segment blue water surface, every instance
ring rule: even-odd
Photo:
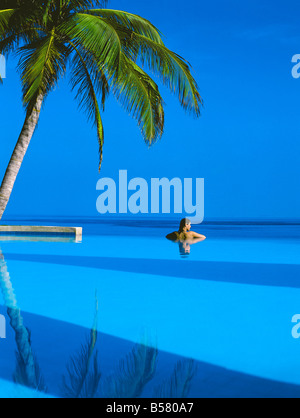
[[[300,393],[300,341],[292,338],[292,317],[300,312],[300,227],[296,225],[206,225],[196,227],[197,231],[204,233],[208,239],[196,245],[183,247],[164,239],[165,235],[177,228],[173,222],[116,220],[102,222],[73,220],[74,226],[83,226],[83,242],[76,242],[70,237],[0,237],[0,314],[5,315],[7,338],[0,340],[0,397],[243,397],[298,397]],[[67,224],[66,220],[44,220],[44,224]]]

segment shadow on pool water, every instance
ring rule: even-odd
[[[175,277],[186,279],[201,280],[216,282],[221,282],[276,287],[300,288],[300,264],[272,264],[268,263],[226,262],[189,260],[189,268],[180,260],[153,259],[133,258],[84,256],[28,254],[20,254],[10,253],[5,256],[6,261],[15,261],[39,263],[90,268],[104,270],[146,274],[158,276]]]
[[[83,398],[103,397],[120,398],[141,397],[150,398],[155,397],[168,398],[177,397],[186,398],[191,397],[202,398],[228,397],[243,398],[247,397],[272,398],[300,397],[300,387],[296,385],[281,383],[244,374],[161,351],[145,344],[134,344],[128,341],[77,326],[43,317],[26,313],[21,314],[18,309],[8,312],[7,308],[0,306],[0,313],[18,320],[21,325],[17,328],[12,325],[7,331],[7,340],[1,342],[0,377],[8,381],[14,381],[20,384],[58,397]],[[12,343],[15,336],[16,344]]]
[[[156,348],[155,339],[151,332],[146,330],[139,344],[98,332],[98,304],[96,299],[95,316],[91,320],[92,326],[90,330],[76,325],[21,311],[18,305],[11,278],[2,252],[0,258],[0,285],[5,305],[0,307],[0,312],[7,320],[7,340],[1,340],[0,378],[9,382],[14,382],[22,387],[31,388],[43,394],[47,393],[57,397],[72,398],[131,398],[140,397],[177,398],[252,397],[287,398],[300,396],[300,386],[260,378],[169,353]],[[235,264],[190,261],[196,265],[187,270],[180,260],[172,260],[172,276],[185,278],[226,281],[237,283],[255,283],[260,285],[299,287],[296,278],[300,267],[293,265],[270,265],[239,263],[235,273]],[[8,254],[7,260],[29,261],[107,269],[134,272],[146,272],[156,275],[169,275],[169,260],[138,260],[114,258]],[[267,277],[276,268],[276,281],[269,282]],[[197,272],[201,263],[201,277]],[[278,270],[282,272],[282,277],[278,274]]]

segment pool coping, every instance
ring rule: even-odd
[[[47,235],[60,234],[66,234],[75,235],[76,239],[81,239],[83,231],[82,227],[68,227],[46,226],[36,226],[28,225],[24,226],[10,225],[0,225],[0,234],[21,234],[19,235],[26,234],[43,234]]]

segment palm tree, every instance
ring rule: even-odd
[[[163,101],[157,85],[146,71],[153,73],[178,97],[182,106],[199,117],[202,101],[197,85],[191,74],[189,64],[181,57],[167,48],[163,43],[160,32],[147,20],[139,16],[126,12],[107,9],[105,0],[1,0],[0,11],[0,54],[6,56],[13,51],[19,55],[18,69],[20,73],[23,87],[23,101],[26,111],[25,122],[5,174],[0,190],[0,219],[2,218],[23,160],[38,122],[44,100],[68,69],[72,90],[75,90],[79,104],[86,112],[97,128],[100,158],[99,171],[101,167],[104,133],[101,115],[108,93],[112,92],[125,108],[137,121],[147,144],[151,145],[162,136],[164,128],[164,116]]]

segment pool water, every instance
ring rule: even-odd
[[[54,237],[44,240],[40,237],[0,237],[0,314],[6,318],[6,339],[0,339],[0,397],[7,397],[272,397],[300,397],[300,340],[292,338],[293,316],[300,313],[300,226],[252,226],[216,225],[197,227],[197,231],[205,233],[209,239],[201,243],[185,248],[165,239],[165,235],[175,229],[174,223],[118,221],[96,223],[91,221],[83,225],[84,235],[81,244],[66,237]]]

